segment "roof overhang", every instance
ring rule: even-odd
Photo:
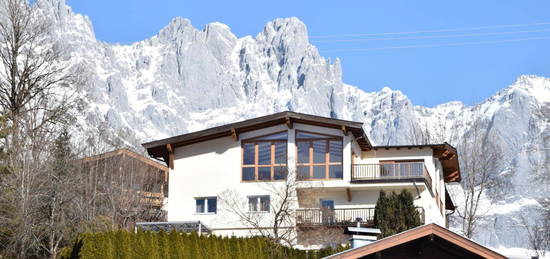
[[[77,163],[86,162],[96,161],[116,156],[127,156],[133,158],[151,166],[155,167],[162,171],[168,172],[168,168],[164,165],[158,162],[139,154],[135,152],[125,148],[121,148],[116,150],[91,156],[76,160]]]
[[[424,251],[429,253],[435,250],[439,252],[439,255],[446,255],[450,258],[467,258],[471,256],[477,258],[506,258],[506,257],[471,240],[463,237],[453,232],[438,225],[432,223],[414,228],[379,240],[364,246],[347,250],[324,258],[380,258],[375,255],[380,255],[382,259],[385,255],[396,254],[407,255],[411,256],[410,249],[414,250],[418,253]],[[428,255],[424,255],[428,258],[433,258]]]
[[[231,136],[237,140],[239,134],[263,128],[282,124],[286,124],[288,128],[292,128],[294,123],[298,123],[337,129],[343,130],[344,134],[351,132],[362,150],[369,150],[372,146],[362,127],[362,123],[312,115],[287,111],[273,114],[211,128],[168,138],[142,144],[150,156],[157,159],[161,159],[166,162],[168,161],[169,149],[201,142],[223,137]]]
[[[441,163],[445,182],[461,182],[461,176],[458,155],[456,148],[446,142],[442,144],[436,144],[414,145],[405,145],[383,146],[373,146],[372,148],[373,150],[386,149],[386,150],[393,149],[414,149],[431,148],[433,151],[433,156],[439,159]]]

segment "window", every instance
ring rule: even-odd
[[[270,209],[270,196],[250,196],[248,197],[249,211],[252,212],[268,212]]]
[[[247,140],[243,140],[242,151],[242,181],[261,181],[282,180],[286,179],[287,173],[287,131],[277,133]]]
[[[325,209],[329,209],[333,210],[334,208],[334,200],[328,200],[322,199],[320,200],[321,208]]]
[[[303,180],[312,179],[343,179],[343,174],[342,162],[343,158],[343,143],[341,137],[313,133],[300,131],[297,131],[296,137],[297,153],[297,172],[299,179]]]
[[[215,197],[201,197],[199,198],[195,198],[196,204],[196,213],[210,213],[215,214],[217,211],[217,198]]]

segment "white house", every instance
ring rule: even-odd
[[[168,201],[166,206],[168,222],[199,221],[213,233],[225,235],[248,235],[273,229],[274,213],[282,203],[281,190],[287,189],[293,179],[296,198],[291,200],[290,209],[293,221],[281,223],[285,229],[294,231],[297,243],[301,242],[299,233],[313,229],[317,226],[339,228],[360,222],[365,225],[372,225],[374,209],[380,190],[391,191],[410,190],[415,197],[415,202],[423,222],[446,226],[446,210],[453,210],[454,206],[445,187],[446,183],[460,181],[460,173],[456,149],[447,143],[426,145],[388,146],[372,146],[362,127],[362,123],[290,112],[283,112],[142,144],[151,157],[164,161],[170,167]],[[252,223],[248,217],[261,220]]]

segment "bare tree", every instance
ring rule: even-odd
[[[25,257],[38,254],[43,244],[43,235],[38,226],[44,226],[44,220],[49,221],[42,216],[41,210],[50,195],[47,187],[50,183],[43,178],[49,170],[50,151],[53,146],[53,141],[57,136],[63,124],[69,122],[72,96],[71,91],[62,91],[70,82],[72,77],[60,63],[61,49],[55,47],[47,36],[49,25],[37,12],[36,6],[31,5],[25,0],[5,0],[0,3],[0,85],[0,111],[5,117],[9,132],[2,140],[2,144],[6,151],[2,164],[6,172],[0,182],[0,230],[7,238],[2,248],[5,254],[16,257]]]
[[[266,237],[277,243],[283,244],[289,246],[295,246],[298,242],[298,236],[300,232],[297,227],[296,216],[296,209],[298,209],[300,203],[309,202],[313,200],[317,201],[316,205],[309,204],[319,208],[318,200],[323,189],[320,183],[316,185],[309,181],[298,181],[294,172],[289,172],[285,181],[278,182],[271,182],[259,183],[260,189],[270,196],[269,209],[267,213],[251,213],[248,207],[248,197],[244,196],[240,191],[231,189],[224,191],[219,195],[220,203],[220,209],[226,211],[237,218],[240,223],[251,229],[250,234]],[[325,245],[332,244],[340,240],[345,241],[345,237],[341,228],[326,228],[322,225],[308,228],[308,236],[305,244]]]
[[[470,239],[473,235],[480,220],[484,215],[488,208],[482,209],[480,205],[482,198],[495,182],[491,174],[497,169],[501,156],[498,151],[498,147],[494,146],[494,141],[489,139],[484,122],[478,119],[473,122],[469,130],[463,137],[463,139],[459,146],[460,152],[462,156],[461,164],[462,178],[462,188],[464,203],[458,207],[457,212],[464,235]]]
[[[296,206],[298,201],[296,192],[297,182],[292,174],[288,174],[287,179],[283,182],[261,183],[261,189],[271,196],[267,204],[259,205],[268,207],[269,213],[250,213],[248,206],[248,201],[247,197],[237,190],[226,190],[219,195],[220,199],[221,209],[226,210],[231,214],[235,215],[242,224],[251,228],[254,235],[262,236],[270,239],[277,243],[282,243],[290,246],[294,244],[296,237],[294,229],[295,224],[293,215],[293,211]]]
[[[548,214],[548,210],[545,206],[550,205],[549,203],[544,201],[540,203],[544,206],[542,209],[536,209],[536,212],[540,218],[534,220],[530,220],[523,214],[520,215],[520,225],[525,231],[527,235],[527,240],[531,248],[534,252],[536,257],[544,257],[546,252],[546,251],[550,249],[550,214]]]
[[[62,247],[69,245],[70,240],[77,234],[76,227],[78,223],[72,203],[79,185],[77,178],[73,177],[74,166],[73,162],[75,155],[72,150],[69,133],[65,130],[60,133],[55,141],[52,151],[52,156],[48,161],[46,168],[39,176],[40,188],[39,192],[40,196],[39,200],[36,227],[39,231],[36,232],[35,236],[41,249],[52,258],[57,258],[59,252]]]
[[[136,157],[135,153],[122,149],[106,153],[103,151],[113,148],[113,141],[109,140],[110,136],[103,131],[101,138],[91,137],[86,141],[88,149],[83,151],[84,157],[76,162],[77,168],[75,177],[79,178],[81,188],[77,192],[74,203],[84,227],[83,231],[93,231],[104,230],[103,227],[113,228],[124,228],[137,221],[160,221],[165,217],[162,210],[166,180],[165,171],[149,164]]]

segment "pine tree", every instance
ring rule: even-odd
[[[390,236],[415,227],[420,225],[420,218],[415,206],[414,205],[414,199],[411,193],[406,190],[402,190],[400,194],[393,192],[388,196],[384,191],[381,191],[375,209],[374,223],[376,227],[380,229],[382,233],[382,237]]]

